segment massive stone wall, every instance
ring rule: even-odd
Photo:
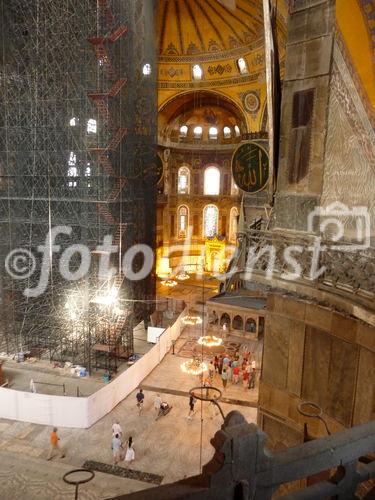
[[[259,399],[259,423],[270,439],[269,444],[274,449],[280,449],[298,444],[303,441],[303,425],[307,422],[309,435],[316,437],[327,435],[322,422],[317,419],[303,417],[298,410],[298,404],[302,401],[313,401],[321,407],[329,428],[333,432],[375,419],[375,329],[349,316],[345,316],[327,308],[319,306],[313,303],[279,295],[270,295],[268,300],[262,372]]]
[[[331,86],[328,114],[328,122],[325,155],[323,189],[321,199],[321,205],[326,206],[338,201],[350,207],[355,206],[364,206],[368,207],[372,222],[372,236],[375,232],[375,134],[354,84],[350,71],[338,46],[335,44],[333,66],[331,80]],[[354,218],[347,218],[343,221],[349,226]]]

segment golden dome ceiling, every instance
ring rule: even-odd
[[[231,3],[226,0],[159,0],[158,11],[158,25],[157,29],[159,52],[161,58],[171,58],[181,57],[185,60],[189,58],[199,57],[203,58],[215,55],[217,59],[225,56],[232,52],[237,52],[242,48],[248,51],[250,45],[259,45],[263,39],[263,29],[262,0],[236,0],[234,9],[227,7]]]

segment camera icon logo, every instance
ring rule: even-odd
[[[339,202],[335,202],[325,207],[317,207],[308,215],[308,231],[313,233],[319,231],[320,237],[325,241],[329,241],[329,248],[342,251],[350,251],[363,250],[370,247],[371,227],[370,215],[368,211],[367,207],[361,206],[350,208],[344,204]],[[348,234],[347,227],[352,228]]]

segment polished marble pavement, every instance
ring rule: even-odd
[[[169,353],[162,362],[143,382],[145,389],[145,401],[143,413],[139,416],[135,398],[135,391],[106,416],[88,430],[74,429],[59,429],[59,433],[66,456],[47,461],[50,427],[0,419],[0,499],[56,500],[73,498],[73,489],[62,481],[63,474],[69,470],[82,467],[88,460],[111,467],[112,462],[111,439],[111,428],[114,421],[119,421],[123,429],[123,442],[131,435],[134,441],[135,460],[131,465],[120,463],[120,467],[140,472],[131,474],[125,473],[123,478],[111,473],[97,472],[93,481],[80,487],[80,499],[98,500],[150,487],[150,483],[142,480],[142,474],[161,476],[163,484],[178,480],[199,473],[202,466],[212,458],[213,450],[210,440],[223,423],[219,410],[207,402],[197,402],[196,412],[191,420],[187,418],[189,410],[189,389],[200,384],[198,378],[182,372],[180,366],[187,358],[178,354],[184,345],[199,335],[199,331],[186,328],[175,345],[175,354]],[[249,422],[256,422],[257,416],[258,380],[255,389],[249,390],[240,385],[230,384],[224,392],[221,404],[224,415],[235,409],[240,411]],[[173,407],[169,414],[155,421],[153,402],[157,391]],[[215,374],[214,384],[221,388],[221,378]],[[102,471],[107,468],[99,465]]]

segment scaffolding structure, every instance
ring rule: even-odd
[[[155,248],[156,203],[155,168],[157,114],[156,71],[144,76],[141,68],[147,63],[156,69],[154,25],[154,0],[34,0],[1,0],[0,27],[2,39],[0,65],[0,260],[0,352],[12,353],[30,351],[51,360],[73,362],[91,369],[96,350],[107,351],[110,358],[129,357],[133,352],[133,326],[152,312],[155,306],[155,280],[154,273],[139,281],[129,281],[122,272],[121,255],[133,245],[141,243]],[[118,251],[110,255],[110,262],[116,270],[115,276],[98,277],[101,254],[96,250],[106,235],[113,235],[112,244],[118,246]],[[68,249],[78,244],[88,248],[91,262],[89,270],[84,276],[65,279],[61,272],[61,255],[69,255],[69,268],[73,274],[81,267],[83,256]],[[27,276],[10,276],[8,255],[16,249],[24,249],[35,257],[22,260]],[[44,291],[36,296],[25,295],[25,289],[36,289],[43,273],[42,245],[48,247],[48,282]],[[70,230],[57,235],[54,243],[48,236],[56,226],[67,226]],[[143,256],[137,255],[133,262],[134,271],[142,267]]]

